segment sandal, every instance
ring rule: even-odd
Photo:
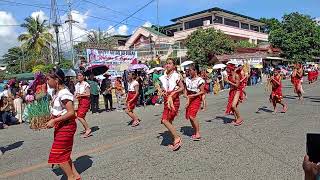
[[[134,127],[139,126],[140,122],[141,121],[134,121],[131,126],[132,127]]]
[[[181,140],[182,140],[180,136],[179,139],[179,141],[172,145],[171,143],[169,146],[170,147],[172,151],[178,151],[180,148],[182,143]]]
[[[198,138],[195,134],[191,136],[191,139],[194,141],[200,141],[201,139],[200,135]]]
[[[239,121],[236,121],[234,125],[235,126],[239,126],[243,124],[243,119],[239,119]]]

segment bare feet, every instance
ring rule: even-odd
[[[87,138],[90,137],[92,130],[90,128],[85,131],[85,134],[82,135],[83,138]]]

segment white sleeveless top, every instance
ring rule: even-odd
[[[162,87],[162,89],[166,91],[166,92],[170,92],[175,90],[178,85],[178,84],[181,79],[179,74],[175,71],[169,76],[166,74],[162,75],[159,79],[161,83]]]
[[[89,87],[90,88],[89,82],[88,84],[86,81],[81,82],[83,83],[78,82],[75,86],[75,94],[84,94],[87,87],[88,88]]]
[[[195,93],[200,92],[200,86],[206,82],[200,77],[196,77],[198,78],[194,79],[187,77],[185,80],[186,84],[186,88],[188,91],[197,92]]]
[[[134,92],[135,90],[135,86],[139,86],[139,83],[135,80],[130,83],[129,81],[128,86],[128,91],[130,92]]]

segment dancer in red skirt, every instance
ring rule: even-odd
[[[280,69],[276,69],[278,70],[275,70],[274,74],[270,79],[270,80],[272,87],[272,91],[270,97],[270,99],[273,105],[274,109],[274,114],[278,112],[277,111],[276,107],[277,103],[281,104],[283,107],[283,111],[281,112],[285,113],[287,110],[287,105],[284,103],[283,102],[282,87],[281,76],[280,72],[282,71]]]
[[[297,64],[295,67],[291,76],[291,81],[293,84],[294,88],[294,92],[297,93],[298,96],[300,101],[303,100],[302,94],[303,94],[302,84],[303,72],[302,66],[301,64]]]
[[[127,107],[125,111],[131,118],[133,120],[128,124],[131,124],[133,128],[134,127],[138,126],[140,123],[140,121],[138,117],[133,111],[134,110],[138,100],[139,94],[139,84],[136,80],[137,77],[135,73],[131,72],[128,75],[128,92],[126,100],[127,104]]]
[[[81,72],[79,72],[78,75],[78,82],[75,86],[75,95],[78,100],[78,102],[77,119],[80,121],[84,128],[84,133],[82,137],[85,138],[89,137],[91,134],[91,129],[85,119],[86,114],[88,111],[90,107],[90,86],[85,80],[84,74]]]
[[[228,102],[225,114],[233,114],[235,118],[235,120],[231,123],[234,124],[236,126],[238,126],[242,124],[243,123],[243,119],[241,118],[240,113],[238,107],[238,105],[240,101],[240,97],[244,96],[243,95],[243,94],[240,83],[241,78],[237,72],[236,73],[236,68],[234,64],[228,64],[227,66],[227,70],[228,76],[226,80],[225,78],[225,82],[229,83],[231,87],[230,88]]]
[[[179,74],[176,71],[175,61],[173,59],[169,58],[167,61],[166,66],[166,70],[165,74],[160,77],[159,79],[161,83],[161,94],[163,95],[164,99],[164,108],[161,121],[169,131],[170,132],[172,136],[173,142],[169,147],[174,151],[180,149],[181,145],[181,137],[179,137],[177,132],[175,128],[172,123],[175,117],[177,116],[180,104],[180,97],[179,99],[180,93],[184,90],[184,86]]]
[[[185,81],[186,83],[187,98],[186,111],[186,119],[190,121],[192,126],[194,130],[194,134],[190,138],[195,141],[199,141],[201,137],[200,134],[200,128],[198,120],[196,118],[198,112],[201,106],[202,98],[205,93],[205,82],[202,78],[198,76],[198,71],[194,65],[189,66],[190,76],[191,77],[187,77]]]
[[[73,104],[74,97],[66,87],[65,89],[64,83],[65,75],[61,69],[55,69],[50,72],[47,77],[47,83],[50,88],[54,89],[52,96],[51,111],[51,115],[52,119],[46,124],[46,128],[55,128],[54,133],[54,141],[50,153],[48,163],[53,165],[55,164],[59,165],[64,172],[68,178],[68,180],[80,180],[81,178],[74,165],[71,159],[71,154],[72,152],[74,135],[77,128],[76,124],[75,119],[76,118],[74,109]]]

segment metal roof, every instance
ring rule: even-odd
[[[217,7],[213,7],[215,8],[212,8],[205,10],[197,12],[187,15],[172,19],[171,21],[175,22],[181,19],[188,18],[186,17],[191,17],[197,15],[205,13],[209,13],[215,11],[223,12],[229,14],[237,16],[251,20],[261,22],[259,19],[253,18],[245,15],[239,14],[231,11],[225,10]]]

